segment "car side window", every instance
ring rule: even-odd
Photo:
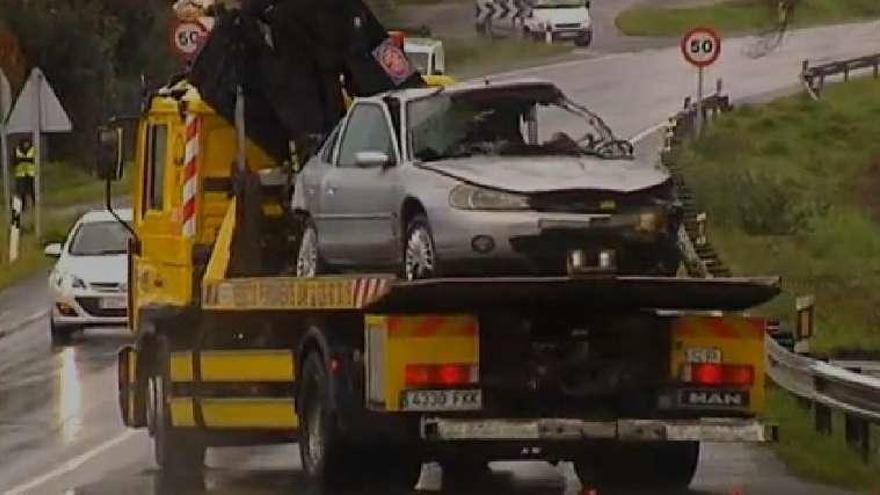
[[[333,153],[335,149],[338,138],[340,133],[341,125],[335,128],[324,142],[323,149],[321,154],[321,158],[323,162],[328,163],[332,163]]]
[[[396,157],[392,135],[387,122],[385,114],[380,106],[373,104],[360,104],[353,109],[344,133],[341,144],[337,164],[341,167],[356,167],[356,153],[370,151],[384,152],[394,161]]]
[[[142,211],[163,209],[164,179],[164,170],[167,142],[167,125],[149,125],[147,129],[146,152],[144,162],[145,169],[144,180]]]

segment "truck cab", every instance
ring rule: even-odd
[[[530,14],[525,18],[523,28],[525,35],[538,39],[544,39],[549,36],[551,41],[562,40],[573,40],[577,46],[585,47],[591,45],[593,32],[590,11],[590,4],[589,0],[536,0],[532,6]]]

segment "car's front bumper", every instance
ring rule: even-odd
[[[438,259],[446,271],[452,274],[478,272],[486,272],[564,274],[566,257],[571,250],[613,249],[616,253],[621,274],[646,274],[644,267],[656,265],[657,259],[668,256],[675,257],[675,237],[672,233],[678,229],[674,214],[669,214],[666,224],[655,229],[642,229],[638,227],[638,215],[598,215],[520,211],[473,211],[449,209],[433,215],[429,213]],[[492,238],[492,249],[481,252],[475,248],[476,238]]]
[[[51,316],[56,326],[122,326],[127,324],[127,308],[105,308],[102,302],[111,299],[118,302],[127,300],[126,294],[117,292],[112,293],[87,290],[76,290],[66,294],[56,294],[52,301]]]

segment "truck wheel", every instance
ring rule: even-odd
[[[488,477],[491,472],[488,466],[488,461],[466,456],[459,458],[453,458],[441,460],[442,472],[442,484],[444,491],[451,489],[468,488],[466,487],[477,485]]]
[[[170,354],[167,350],[167,343],[157,344],[159,365],[151,374],[147,382],[147,417],[148,429],[153,439],[155,461],[164,474],[176,476],[199,474],[204,464],[206,448],[203,443],[192,435],[173,427],[169,408],[170,398],[170,377],[167,372]]]
[[[621,489],[644,488],[673,491],[687,489],[696,471],[699,455],[699,442],[655,442],[649,443],[612,445],[607,449],[601,449],[592,457],[575,460],[574,467],[583,485],[599,489]]]
[[[321,270],[317,230],[313,222],[308,218],[304,223],[297,254],[295,272],[297,277],[313,277],[319,274]]]
[[[592,40],[592,31],[586,31],[578,36],[575,40],[575,45],[579,47],[587,47],[591,44]]]
[[[320,485],[339,485],[346,484],[354,478],[337,428],[335,416],[330,409],[330,379],[319,353],[312,352],[306,358],[302,373],[302,387],[297,405],[303,423],[299,445],[302,467],[308,477]]]
[[[404,250],[404,259],[403,274],[407,280],[413,280],[431,278],[438,276],[438,263],[433,236],[427,217],[423,214],[414,216],[407,224],[407,235]]]

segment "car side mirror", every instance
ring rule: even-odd
[[[62,252],[62,245],[59,243],[53,243],[46,246],[44,250],[44,254],[49,257],[54,257],[56,258],[61,256]]]
[[[392,166],[392,160],[387,153],[378,151],[363,151],[355,154],[355,161],[358,166],[363,168],[378,167],[386,168]]]
[[[98,136],[96,163],[96,171],[99,178],[106,181],[116,181],[122,178],[123,158],[122,154],[123,146],[123,130],[119,127],[102,127],[98,129]]]

